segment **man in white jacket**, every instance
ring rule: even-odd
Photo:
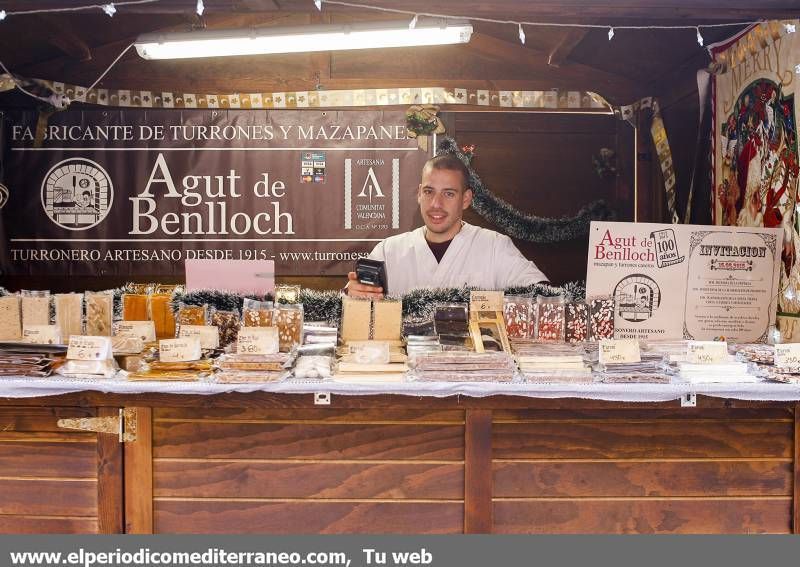
[[[385,262],[388,284],[388,290],[358,283],[355,272],[349,272],[346,290],[349,296],[379,299],[386,293],[397,296],[416,288],[436,288],[470,286],[486,289],[503,289],[514,286],[524,286],[548,280],[546,276],[518,250],[509,237],[490,230],[467,224],[462,219],[463,212],[472,203],[473,191],[468,185],[469,175],[467,168],[456,156],[440,155],[428,160],[422,170],[422,178],[416,196],[425,225],[413,231],[386,238],[374,248],[369,258]]]

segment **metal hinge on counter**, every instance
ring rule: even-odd
[[[130,442],[136,440],[136,429],[137,413],[135,408],[120,408],[118,416],[79,418],[59,419],[57,424],[60,428],[118,435],[120,442]]]

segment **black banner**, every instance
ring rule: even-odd
[[[37,111],[4,112],[2,130],[3,153],[0,221],[1,265],[4,275],[105,275],[128,276],[181,275],[185,259],[273,259],[279,275],[343,274],[381,239],[419,225],[415,192],[427,153],[406,136],[403,112],[252,110],[91,110],[56,112],[37,134]]]

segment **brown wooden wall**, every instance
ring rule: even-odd
[[[153,433],[153,512],[155,533],[214,532],[237,533],[343,533],[347,532],[454,533],[463,532],[464,502],[464,433],[463,410],[421,411],[276,410],[272,411],[159,409],[154,412]]]
[[[0,533],[97,533],[100,529],[98,519],[98,451],[96,435],[89,433],[66,431],[55,426],[57,419],[93,416],[95,411],[79,408],[5,408],[0,408]]]
[[[494,531],[498,533],[784,533],[791,532],[793,476],[793,420],[791,412],[782,410],[718,410],[660,412],[630,410],[599,412],[549,412],[523,411],[494,411],[493,438],[493,477]]]
[[[57,418],[115,414],[125,398],[94,396],[111,405],[94,409],[46,405],[49,401],[27,400],[27,404],[0,408],[0,464],[0,532],[71,533],[126,531],[130,533],[779,533],[797,531],[797,420],[793,406],[731,407],[712,402],[699,408],[678,408],[676,403],[641,406],[563,400],[470,400],[465,409],[456,399],[437,400],[374,396],[369,399],[338,397],[330,408],[313,408],[309,397],[251,394],[231,403],[225,396],[194,401],[181,399],[178,407],[139,407],[138,440],[125,445],[125,470],[116,436],[63,431],[55,426]]]
[[[448,114],[445,119],[453,126],[450,130],[460,145],[476,145],[473,167],[488,189],[526,214],[549,218],[572,216],[588,203],[600,199],[605,200],[621,222],[633,220],[633,128],[611,115],[529,113],[465,112]],[[584,236],[558,243],[535,243],[516,240],[517,247],[555,283],[586,279],[588,237]],[[591,159],[604,147],[617,151],[619,176],[602,179],[596,172]],[[469,210],[464,220],[496,230],[503,230]]]

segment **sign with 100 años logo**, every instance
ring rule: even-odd
[[[429,155],[406,136],[403,112],[202,110],[89,110],[59,112],[50,117],[40,144],[35,143],[38,114],[33,111],[5,112],[2,133],[4,178],[0,180],[0,266],[6,275],[181,275],[185,259],[274,259],[277,273],[284,275],[342,274],[350,270],[355,259],[368,253],[380,239],[413,228],[418,223],[415,193],[422,165]]]

